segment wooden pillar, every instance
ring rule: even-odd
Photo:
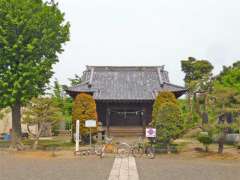
[[[110,136],[110,130],[109,132],[110,124],[110,112],[111,114],[110,109],[111,108],[107,108],[106,114],[106,118],[107,132],[107,136]]]
[[[143,130],[143,134],[145,134],[146,125],[145,112],[146,114],[145,108],[143,108],[141,114],[142,126]]]

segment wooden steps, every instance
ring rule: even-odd
[[[114,137],[125,137],[129,136],[133,137],[134,136],[138,137],[144,135],[144,132],[142,127],[110,127],[110,135]]]

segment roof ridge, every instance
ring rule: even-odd
[[[186,87],[178,85],[168,82],[164,82],[164,84],[168,84],[179,88],[183,88],[186,89]]]
[[[89,70],[92,68],[162,68],[166,65],[162,65],[150,66],[107,66],[109,65],[103,66],[92,66],[88,65],[85,67]]]

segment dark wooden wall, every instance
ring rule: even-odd
[[[110,126],[142,126],[142,120],[145,120],[146,124],[147,125],[150,121],[151,123],[152,115],[152,109],[153,101],[144,101],[142,102],[138,101],[112,102],[101,101],[97,101],[96,104],[97,104],[98,120],[103,123],[103,126],[106,126],[107,110],[108,108],[110,111]],[[133,113],[128,113],[124,116],[124,112],[135,112],[138,111],[138,113],[137,114]],[[141,114],[141,111],[143,111],[143,114]]]

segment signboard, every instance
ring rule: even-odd
[[[85,123],[85,127],[92,128],[92,127],[96,127],[96,120],[86,120]]]
[[[155,138],[156,136],[156,128],[146,128],[146,129],[145,133],[146,137],[151,138]]]

